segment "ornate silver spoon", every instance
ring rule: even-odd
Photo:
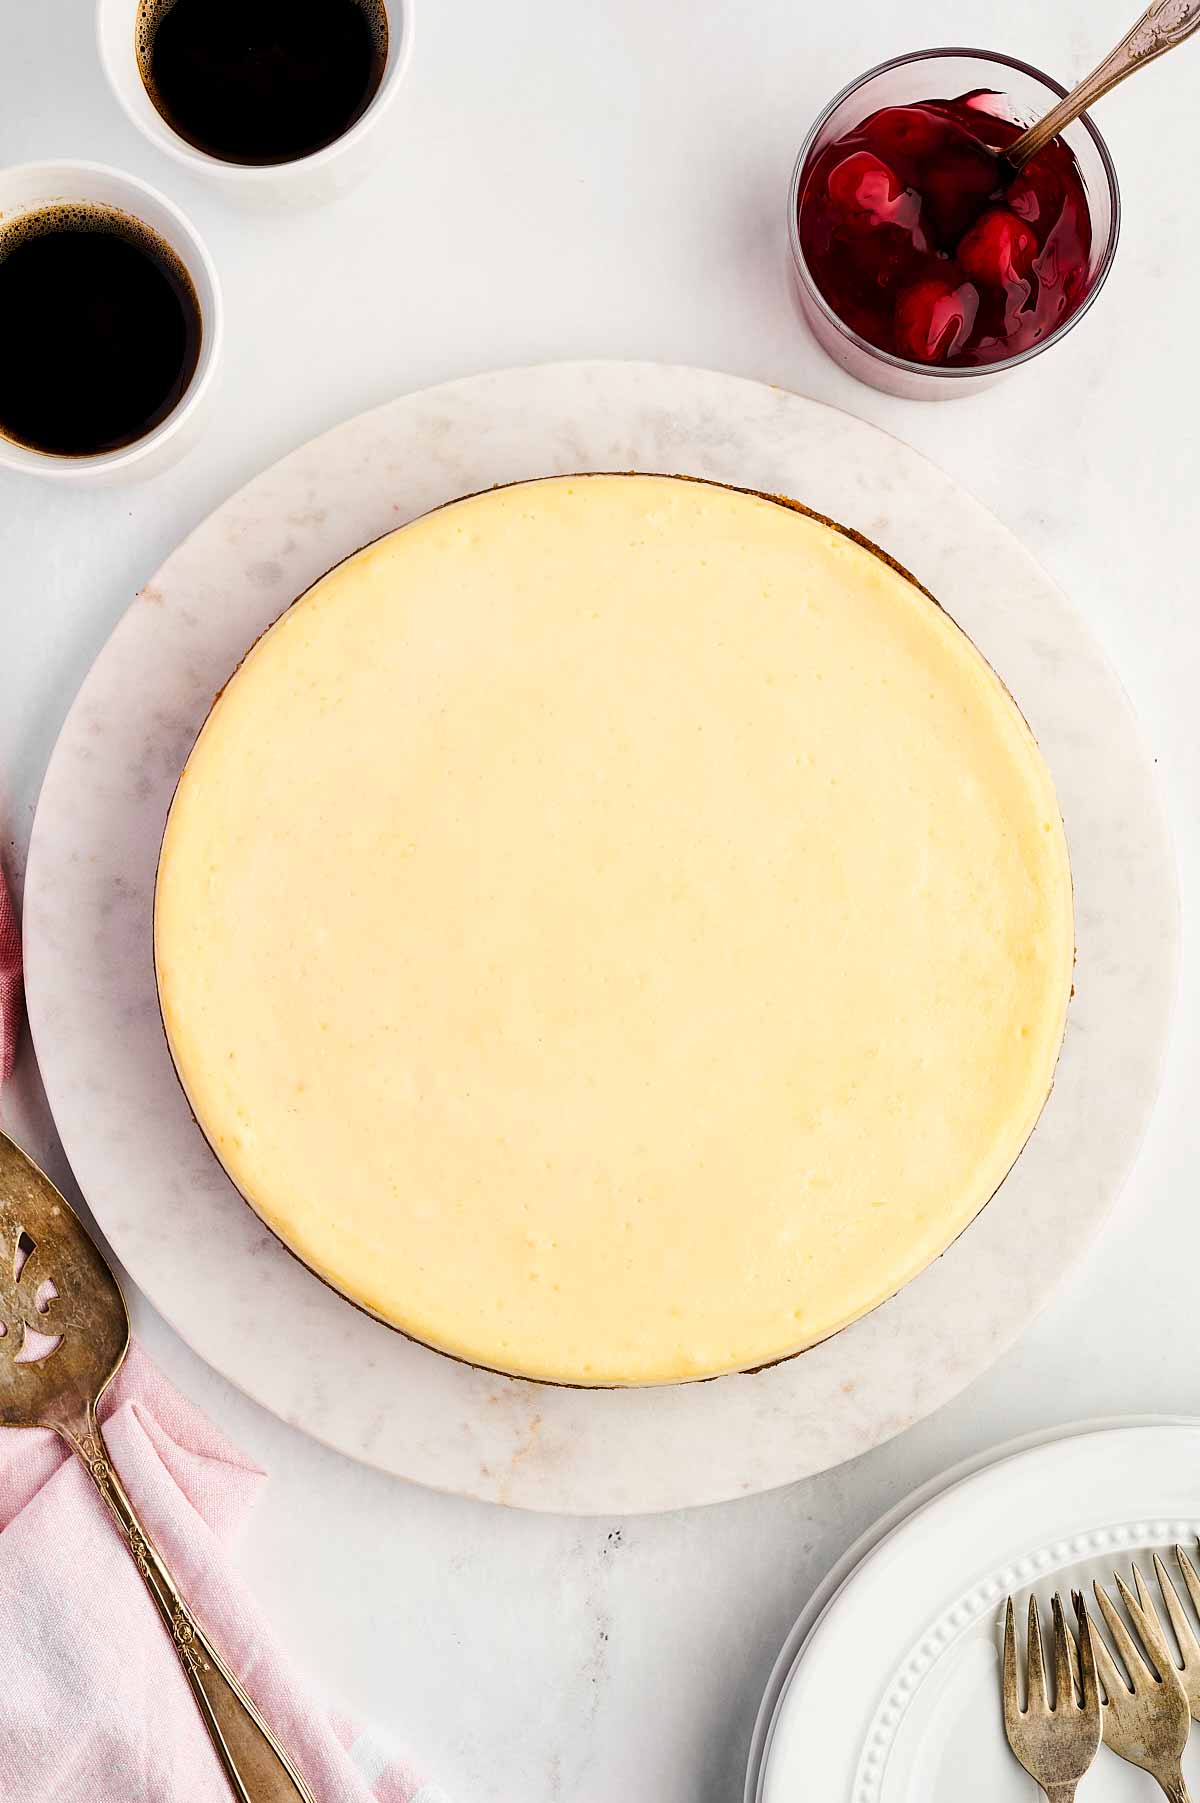
[[[125,1302],[114,1276],[72,1209],[46,1176],[0,1132],[0,1426],[52,1428],[82,1462],[118,1527],[163,1619],[237,1803],[314,1803],[311,1791],[182,1598],[163,1559],[140,1522],[107,1453],[96,1412],[98,1399],[121,1365],[128,1347],[129,1325]]]
[[[1154,0],[1112,52],[1082,81],[1051,110],[1002,151],[1003,159],[1018,169],[1092,105],[1131,74],[1183,42],[1200,27],[1200,0]]]

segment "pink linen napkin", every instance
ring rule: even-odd
[[[7,1803],[229,1803],[231,1795],[163,1626],[121,1538],[86,1473],[49,1432],[0,1430],[0,1646],[4,1646],[4,1694],[0,1709],[0,1797]],[[110,1451],[132,1500],[204,1624],[294,1758],[320,1803],[445,1803],[439,1790],[422,1785],[381,1738],[325,1713],[308,1697],[228,1557],[267,1479],[134,1347],[100,1407]]]
[[[0,1639],[4,1689],[0,1707],[0,1800],[4,1803],[230,1803],[231,1793],[160,1619],[115,1525],[81,1465],[48,1430],[0,1430]],[[228,1558],[267,1478],[182,1397],[136,1345],[100,1405],[110,1454],[138,1511],[198,1616],[288,1749],[320,1803],[446,1803],[438,1789],[422,1784],[382,1738],[321,1710],[306,1693]],[[11,903],[0,875],[0,1083],[11,1069],[20,1015],[20,944]]]
[[[0,870],[0,1084],[10,1075],[14,1059],[20,1015],[21,985],[21,948],[19,930],[3,875]]]

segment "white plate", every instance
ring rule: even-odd
[[[971,1456],[933,1478],[901,1500],[860,1535],[822,1579],[802,1609],[781,1648],[771,1672],[752,1731],[744,1790],[744,1803],[760,1803],[765,1768],[790,1681],[815,1628],[866,1556],[930,1501],[947,1492],[964,1479],[1027,1450],[1078,1435],[1129,1427],[1193,1425],[1193,1417],[1146,1416],[1116,1417],[1063,1425],[1036,1431]]]
[[[403,398],[338,428],[265,472],[197,529],[147,585],[99,656],[68,718],[48,771],[33,831],[24,901],[29,1008],[39,1059],[64,1147],[103,1233],[131,1275],[197,1352],[268,1407],[349,1454],[432,1486],[526,1507],[588,1513],[638,1512],[718,1500],[798,1479],[857,1455],[930,1412],[988,1365],[1032,1317],[1105,1219],[1139,1144],[1158,1083],[1175,968],[1177,913],[1173,866],[1148,764],[1122,691],[1083,621],[1008,531],[936,468],[888,435],[836,411],[760,384],[688,369],[598,362],[502,372]],[[415,1346],[350,1307],[287,1255],[236,1196],[196,1131],[174,1077],[158,1020],[151,959],[151,908],[158,843],[176,776],[215,692],[249,643],[315,577],[362,543],[452,497],[499,482],[555,472],[633,468],[695,474],[793,495],[877,540],[938,594],[1008,681],[1042,742],[1063,802],[1077,894],[1078,982],[1054,1093],[1028,1149],[997,1198],[940,1261],[883,1308],[804,1357],[755,1375],[651,1391],[577,1392],[490,1377]]]
[[[912,1803],[956,1803],[966,1792],[974,1803],[996,1803],[1038,1795],[1007,1751],[998,1702],[1003,1598],[1011,1592],[1021,1608],[1033,1591],[1048,1618],[1051,1593],[1111,1582],[1112,1572],[1182,1542],[1195,1544],[1200,1525],[1200,1420],[1121,1424],[995,1455],[984,1468],[938,1481],[947,1486],[909,1513],[906,1503],[866,1538],[866,1550],[836,1588],[827,1580],[823,1610],[809,1604],[807,1634],[783,1681],[755,1793],[762,1803]],[[1103,1751],[1086,1782],[1092,1803],[1117,1803],[1145,1794],[1146,1778]],[[1200,1777],[1200,1745],[1191,1748],[1184,1769]]]

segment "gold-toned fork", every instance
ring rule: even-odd
[[[1071,1667],[1071,1646],[1059,1595],[1052,1598],[1054,1658],[1054,1699],[1051,1705],[1047,1692],[1040,1616],[1036,1598],[1030,1598],[1027,1637],[1027,1704],[1023,1710],[1020,1703],[1014,1611],[1011,1596],[1006,1607],[1003,1666],[1003,1705],[1006,1736],[1013,1753],[1052,1803],[1072,1803],[1078,1784],[1094,1760],[1101,1738],[1101,1708],[1090,1628],[1085,1611],[1077,1604],[1082,1669],[1081,1698],[1077,1695]]]
[[[128,1347],[129,1323],[123,1296],[109,1267],[70,1206],[46,1176],[0,1132],[0,1427],[53,1429],[81,1461],[120,1530],[171,1639],[237,1803],[313,1803],[312,1794],[288,1756],[179,1593],[166,1564],[139,1519],[109,1458],[95,1410],[100,1397],[121,1365]]]
[[[1172,1659],[1187,1699],[1193,1719],[1200,1721],[1200,1646],[1177,1591],[1158,1553],[1153,1555],[1153,1565],[1179,1656]],[[1200,1614],[1200,1577],[1182,1547],[1176,1545],[1175,1554],[1185,1586],[1196,1610]],[[1136,1565],[1133,1572],[1138,1602],[1143,1614],[1156,1617],[1157,1613],[1148,1587]],[[1165,1650],[1171,1658],[1169,1645]]]
[[[1115,1581],[1122,1601],[1150,1662],[1141,1653],[1111,1599],[1098,1581],[1094,1585],[1095,1598],[1126,1671],[1122,1673],[1100,1634],[1093,1634],[1094,1662],[1104,1689],[1103,1738],[1117,1755],[1149,1772],[1172,1803],[1191,1803],[1180,1764],[1190,1728],[1190,1709],[1186,1693],[1153,1608],[1144,1606],[1117,1574]],[[1137,1573],[1139,1595],[1150,1601]]]

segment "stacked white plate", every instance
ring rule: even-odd
[[[781,1651],[756,1722],[746,1782],[746,1803],[1004,1803],[1039,1795],[1007,1750],[1001,1716],[999,1670],[1004,1599],[1037,1595],[1047,1617],[1050,1595],[1105,1582],[1137,1560],[1149,1572],[1151,1553],[1190,1543],[1193,1554],[1200,1529],[1200,1419],[1137,1418],[1074,1427],[1010,1444],[956,1468],[905,1500],[853,1546],[810,1601]],[[1150,1779],[1103,1748],[1080,1790],[1089,1803],[1122,1803],[1154,1793]],[[1200,1736],[1197,1731],[1183,1768],[1200,1795]]]

